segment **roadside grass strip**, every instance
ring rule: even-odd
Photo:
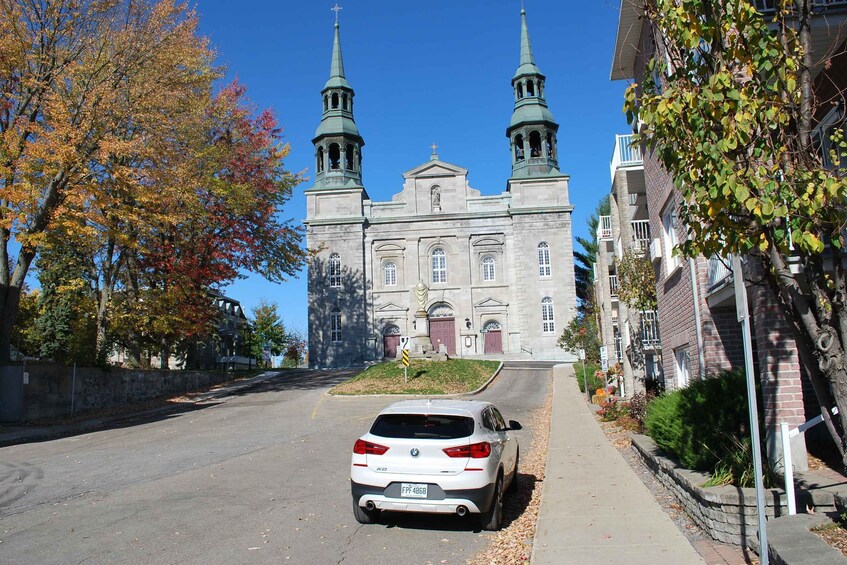
[[[460,359],[452,359],[445,361],[432,361],[417,359],[412,359],[408,368],[408,381],[404,383],[404,365],[399,361],[391,361],[374,365],[330,390],[331,395],[352,395],[403,394],[426,395],[460,394],[474,391],[485,383],[492,375],[499,365],[499,361],[491,361]]]

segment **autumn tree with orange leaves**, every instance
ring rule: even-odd
[[[282,161],[286,153],[275,118],[268,112],[256,113],[244,97],[244,86],[233,84],[214,95],[214,83],[221,75],[207,41],[197,34],[197,15],[183,4],[134,0],[0,0],[0,231],[0,362],[9,359],[11,335],[26,275],[41,250],[71,245],[89,258],[84,279],[89,280],[96,299],[97,347],[101,360],[115,335],[124,346],[155,347],[167,352],[178,340],[208,329],[212,318],[207,291],[249,269],[277,281],[293,274],[303,261],[300,231],[278,217],[298,178],[283,171]]]

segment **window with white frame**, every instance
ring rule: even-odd
[[[341,261],[340,257],[336,252],[330,255],[328,263],[329,285],[331,287],[341,287]]]
[[[549,297],[542,298],[542,324],[543,332],[548,334],[556,332],[555,331],[553,300]]]
[[[330,340],[333,342],[341,342],[341,312],[339,308],[332,308],[330,316]]]
[[[483,276],[483,281],[495,281],[495,259],[491,256],[486,256],[482,258]]]
[[[549,245],[545,242],[541,242],[538,246],[538,253],[539,275],[542,277],[547,277],[551,276],[551,266]]]
[[[447,271],[446,258],[446,252],[441,248],[435,248],[432,253],[432,283],[446,283],[446,275]]]
[[[390,261],[385,263],[383,267],[384,275],[384,286],[396,286],[397,282],[396,275],[396,264]]]
[[[682,347],[674,350],[675,364],[675,384],[678,389],[686,387],[688,385],[690,376],[690,358],[688,352],[687,347]]]
[[[678,244],[676,229],[676,207],[675,203],[672,199],[665,207],[661,216],[663,231],[663,236],[664,256],[666,259],[666,272],[670,273],[676,269],[680,264],[680,257],[673,253]]]

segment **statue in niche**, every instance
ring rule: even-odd
[[[416,295],[419,307],[419,311],[425,311],[426,304],[428,300],[428,289],[421,279],[415,288],[415,295]]]
[[[431,192],[432,206],[432,210],[440,210],[440,198],[441,200],[440,192],[440,188],[437,186],[433,187]]]

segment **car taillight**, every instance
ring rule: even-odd
[[[444,453],[453,458],[473,458],[475,459],[488,457],[491,453],[491,445],[487,442],[480,442],[480,443],[443,449]]]
[[[355,454],[366,455],[381,455],[388,451],[389,448],[378,444],[358,439],[354,445],[353,451]]]

